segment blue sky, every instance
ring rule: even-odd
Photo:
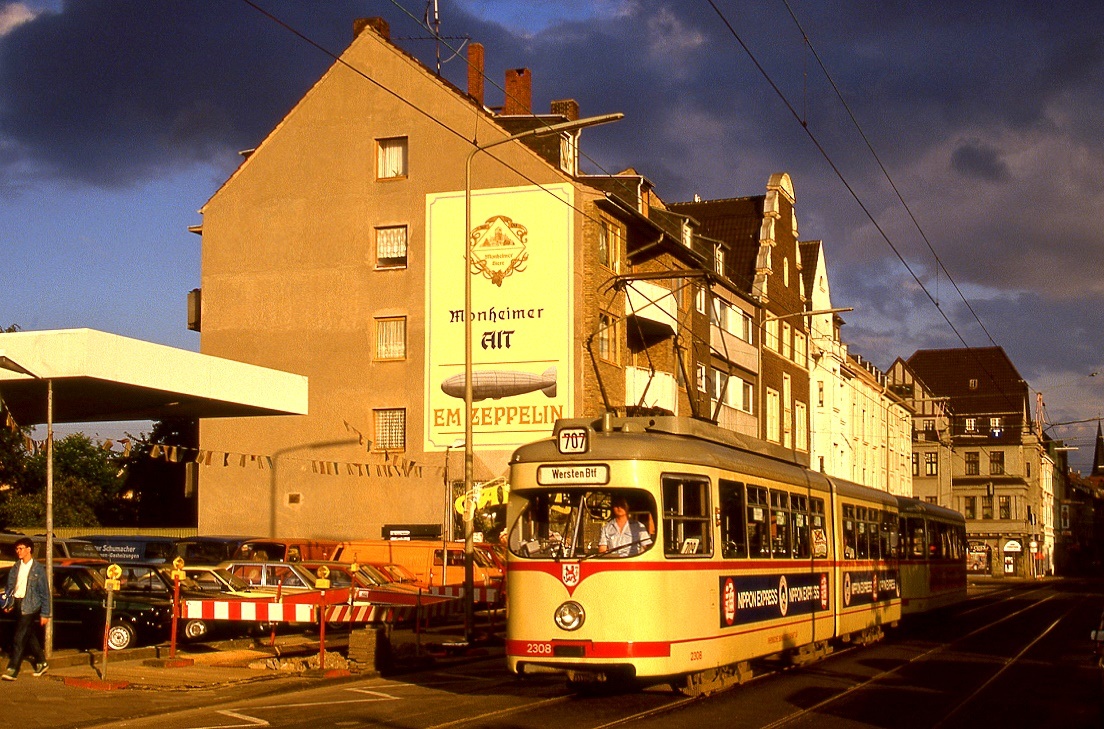
[[[1104,417],[1104,60],[1104,9],[1096,2],[1070,2],[1054,13],[1032,1],[888,5],[853,2],[709,2],[441,0],[441,34],[476,39],[486,47],[489,104],[501,103],[500,83],[506,68],[531,67],[537,111],[556,98],[577,98],[585,115],[622,110],[626,120],[582,136],[590,172],[637,168],[667,201],[762,194],[770,173],[786,170],[794,179],[802,238],[824,240],[835,306],[853,306],[843,333],[853,350],[882,367],[923,347],[1002,345],[1032,388],[1043,391],[1049,423]],[[199,335],[186,330],[186,292],[199,285],[198,209],[238,164],[237,151],[255,146],[333,61],[264,14],[258,7],[336,54],[348,46],[353,17],[384,15],[400,45],[430,63],[435,50],[417,23],[427,8],[422,0],[304,2],[300,0],[25,0],[0,0],[0,323],[36,329],[86,326],[195,350]],[[1047,431],[1082,448],[1071,460],[1081,467],[1090,458],[1096,420]],[[467,69],[458,58],[445,63],[444,75],[463,88]]]

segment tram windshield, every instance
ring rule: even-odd
[[[508,545],[514,555],[531,558],[620,558],[634,556],[650,549],[655,542],[655,503],[652,495],[642,490],[620,489],[607,490],[552,489],[522,493],[515,491],[514,495],[526,500],[510,531]]]

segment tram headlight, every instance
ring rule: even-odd
[[[585,620],[585,612],[583,608],[579,603],[572,601],[567,601],[557,608],[554,615],[554,619],[557,626],[566,631],[572,631],[576,630],[582,626]]]

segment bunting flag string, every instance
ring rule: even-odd
[[[153,444],[132,438],[106,439],[99,444],[100,449],[114,452],[115,445],[122,445],[121,457],[129,459],[136,445],[149,445],[149,458],[169,463],[190,462],[203,467],[240,467],[272,470],[276,456],[264,454],[250,454],[208,449],[196,449],[173,445]],[[384,463],[312,459],[281,455],[280,460],[309,462],[312,473],[325,476],[346,476],[360,478],[424,478],[427,466],[385,450],[382,454]],[[342,420],[345,430],[356,435],[358,443],[371,455],[373,442],[360,430],[346,420]],[[3,416],[3,427],[14,433],[22,433],[21,427],[0,400]],[[45,441],[39,442],[27,435],[23,435],[25,448],[32,453],[37,453],[44,447]],[[430,473],[442,477],[445,472],[444,466],[429,467]]]

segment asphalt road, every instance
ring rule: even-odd
[[[0,688],[7,695],[0,719],[14,727],[115,727],[173,729],[252,727],[483,727],[596,729],[615,726],[836,727],[1023,727],[1101,727],[1101,677],[1088,638],[1104,607],[1104,583],[1064,580],[973,585],[969,602],[933,617],[911,621],[874,646],[841,649],[824,661],[801,669],[783,669],[767,662],[756,666],[760,674],[749,683],[709,697],[690,700],[663,687],[603,695],[572,694],[559,677],[519,680],[505,673],[501,657],[493,656],[389,678],[287,679],[186,691],[75,692],[57,682],[21,682]]]

